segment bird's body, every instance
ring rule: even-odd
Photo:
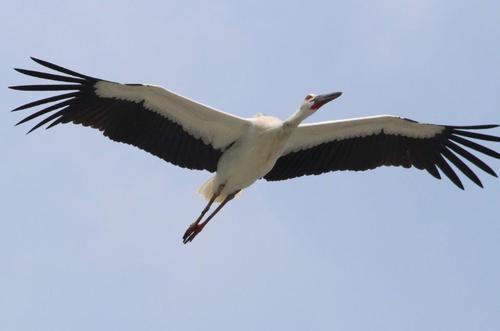
[[[216,175],[200,188],[200,193],[208,200],[212,197],[219,187],[223,187],[216,201],[221,201],[231,193],[238,192],[254,183],[255,181],[264,176],[272,169],[282,152],[291,133],[291,128],[286,128],[281,120],[275,117],[259,115],[251,120],[239,139],[234,142],[222,155],[218,162]]]
[[[65,75],[54,74],[22,69],[15,69],[26,75],[64,83],[60,84],[12,86],[15,90],[36,91],[73,91],[31,102],[13,110],[17,111],[42,105],[53,104],[24,118],[19,124],[49,114],[29,132],[47,123],[49,128],[57,124],[70,122],[98,129],[111,139],[136,146],[171,163],[185,168],[215,172],[215,176],[209,179],[200,189],[200,193],[208,200],[208,204],[184,235],[184,243],[190,242],[223,206],[239,192],[261,178],[272,181],[342,170],[362,171],[388,165],[421,168],[439,180],[444,173],[456,186],[463,189],[463,184],[449,163],[479,186],[483,186],[478,177],[463,160],[494,176],[495,172],[485,163],[467,149],[498,159],[500,154],[470,139],[500,142],[499,137],[474,131],[494,128],[498,125],[452,126],[421,123],[396,116],[388,115],[306,124],[300,123],[325,104],[339,97],[341,92],[319,95],[308,94],[297,111],[289,118],[283,121],[275,117],[260,115],[250,118],[243,118],[216,110],[157,86],[137,84],[121,84],[84,75],[38,59],[32,59],[36,62]],[[215,211],[202,220],[214,202],[220,202]]]

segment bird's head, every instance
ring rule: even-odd
[[[309,94],[305,97],[304,101],[301,107],[301,109],[308,110],[312,113],[327,103],[341,96],[343,92],[333,92],[335,93],[323,94],[321,95]]]
[[[319,95],[312,94],[308,94],[305,98],[298,111],[294,114],[286,121],[287,125],[292,126],[297,126],[306,118],[314,113],[314,112],[327,103],[337,98],[343,94],[340,92],[336,92],[332,93]]]

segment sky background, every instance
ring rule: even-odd
[[[211,174],[178,168],[128,145],[111,142],[92,129],[68,125],[24,135],[31,126],[13,127],[28,112],[11,114],[9,110],[46,94],[9,91],[6,86],[40,82],[13,72],[12,67],[40,69],[28,56],[35,56],[90,75],[121,82],[157,84],[227,112],[249,117],[259,112],[287,118],[308,92],[344,91],[344,95],[307,120],[314,121],[392,113],[425,122],[461,125],[500,122],[500,2],[407,0],[355,1],[98,1],[5,1],[0,12],[0,29],[2,37],[0,111],[0,330],[482,330],[500,330],[500,181],[478,170],[486,189],[482,190],[465,178],[466,191],[459,190],[447,180],[437,181],[426,173],[414,170],[387,168],[361,173],[345,172],[272,183],[260,181],[228,206],[190,245],[182,245],[181,236],[206,203],[195,192]],[[499,173],[500,161],[481,157]]]

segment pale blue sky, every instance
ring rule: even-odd
[[[477,170],[486,188],[482,191],[467,180],[465,192],[416,170],[386,168],[364,173],[336,173],[275,183],[259,182],[231,204],[188,247],[181,244],[181,235],[205,203],[194,193],[210,174],[181,169],[132,147],[107,140],[94,130],[68,125],[24,135],[29,126],[13,127],[24,115],[8,111],[39,96],[8,90],[5,86],[35,82],[14,72],[11,67],[38,68],[28,57],[33,55],[97,77],[132,83],[154,83],[241,117],[260,112],[287,117],[308,92],[344,91],[344,95],[309,119],[313,121],[390,113],[422,121],[455,124],[500,123],[500,2],[495,0],[474,2],[417,0],[357,1],[173,1],[79,1],[5,1],[0,14],[2,45],[0,72],[4,88],[0,89],[0,145],[3,155],[0,165],[0,330],[465,330],[500,330],[500,181]],[[484,158],[499,173],[500,161]]]

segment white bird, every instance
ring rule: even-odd
[[[464,189],[461,181],[449,164],[450,162],[467,177],[482,188],[481,182],[474,172],[462,161],[461,157],[486,172],[496,177],[495,172],[485,163],[464,148],[465,147],[498,159],[500,154],[469,139],[500,141],[500,137],[473,132],[479,129],[491,129],[499,125],[452,126],[421,123],[400,117],[388,115],[306,124],[300,123],[324,105],[340,96],[340,92],[321,95],[308,94],[296,112],[285,121],[269,116],[258,115],[253,118],[243,118],[219,111],[157,86],[137,84],[121,84],[84,75],[32,57],[36,63],[66,75],[54,74],[22,69],[14,69],[27,75],[59,82],[63,84],[11,86],[14,90],[35,91],[72,91],[29,103],[13,110],[17,111],[46,104],[53,104],[26,117],[19,124],[46,114],[50,114],[28,132],[48,123],[48,128],[60,123],[72,122],[97,129],[110,139],[134,145],[180,167],[217,172],[198,190],[209,202],[194,223],[190,225],[183,237],[183,243],[191,242],[217,212],[239,192],[261,178],[271,181],[283,180],[306,175],[315,175],[338,170],[367,170],[386,165],[422,168],[440,180],[440,169],[457,187]],[[207,218],[202,220],[215,201],[221,203]]]

